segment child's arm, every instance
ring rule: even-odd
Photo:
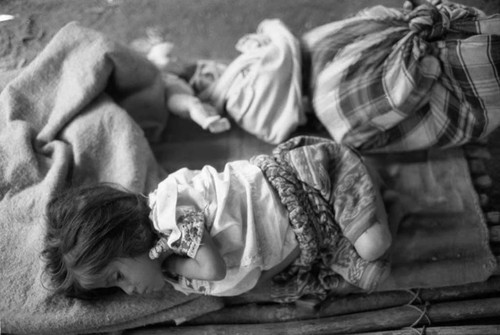
[[[213,133],[219,133],[229,130],[231,126],[229,120],[221,115],[213,106],[207,104],[203,104],[195,95],[193,88],[188,83],[186,77],[191,77],[196,70],[196,64],[190,63],[186,63],[174,56],[172,43],[166,42],[157,43],[162,38],[155,36],[158,32],[151,32],[151,39],[154,44],[148,52],[147,57],[161,72],[166,91],[167,108],[173,113],[179,116],[192,120],[203,128]]]
[[[208,232],[204,231],[200,246],[194,258],[185,257],[173,254],[165,260],[165,266],[167,271],[176,274],[192,279],[215,281],[224,279],[226,275],[226,265],[223,259],[219,253],[212,239]]]
[[[226,131],[230,129],[230,122],[225,118],[221,117],[214,107],[210,105],[202,103],[196,96],[184,93],[175,93],[168,96],[167,101],[167,106],[170,111],[175,114],[182,117],[191,119],[203,128],[208,130],[213,133],[217,133]]]

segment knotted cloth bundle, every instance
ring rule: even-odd
[[[335,140],[352,146],[364,151],[379,152],[407,151],[435,147],[451,147],[485,137],[500,124],[500,78],[499,74],[500,54],[500,15],[487,16],[477,9],[455,4],[436,1],[416,7],[411,13],[379,6],[367,9],[348,19],[321,26],[309,32],[303,37],[304,45],[311,58],[311,91],[315,112]]]

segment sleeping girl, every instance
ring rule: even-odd
[[[220,173],[208,165],[199,170],[181,169],[171,174],[147,196],[131,193],[116,185],[102,184],[69,188],[51,200],[46,211],[48,226],[43,254],[55,291],[70,296],[83,298],[96,297],[119,288],[128,294],[149,294],[164,290],[168,284],[181,292],[225,296],[235,296],[249,291],[259,283],[273,277],[293,286],[295,291],[285,299],[294,300],[306,294],[315,294],[322,298],[341,280],[365,290],[373,290],[389,275],[389,265],[384,256],[392,242],[383,205],[377,188],[365,165],[356,153],[327,139],[311,137],[297,137],[277,147],[271,155],[259,155],[251,159],[231,162]]]

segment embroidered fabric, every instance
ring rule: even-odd
[[[207,166],[200,170],[182,169],[172,173],[158,187],[157,191],[151,194],[152,220],[158,232],[171,231],[170,235],[165,236],[170,245],[175,246],[173,235],[182,236],[182,227],[178,227],[180,215],[176,215],[182,207],[201,209],[199,213],[204,213],[205,228],[212,238],[226,264],[226,276],[223,280],[211,282],[179,277],[167,279],[176,289],[184,293],[200,293],[218,296],[232,296],[242,294],[253,288],[260,277],[262,271],[266,271],[280,264],[297,246],[295,235],[288,223],[286,212],[258,167],[247,161],[235,161],[227,164],[223,172],[219,172],[212,167]]]
[[[150,251],[148,256],[152,259],[158,258],[161,253],[170,252],[184,256],[194,258],[199,248],[205,227],[204,223],[205,221],[203,212],[192,208],[181,208],[183,207],[177,209],[181,213],[177,219],[177,226],[181,233],[181,236],[170,245],[167,243],[172,231],[166,231],[161,234],[162,236]]]

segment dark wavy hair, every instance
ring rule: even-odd
[[[45,274],[49,275],[54,291],[70,297],[85,299],[91,299],[116,292],[117,288],[105,289],[93,289],[92,284],[103,279],[105,269],[115,258],[130,257],[135,257],[147,252],[154,244],[157,237],[149,217],[150,210],[146,199],[143,195],[131,193],[116,185],[105,184],[70,188],[52,198],[46,207],[46,215],[47,227],[42,255],[45,261]]]

